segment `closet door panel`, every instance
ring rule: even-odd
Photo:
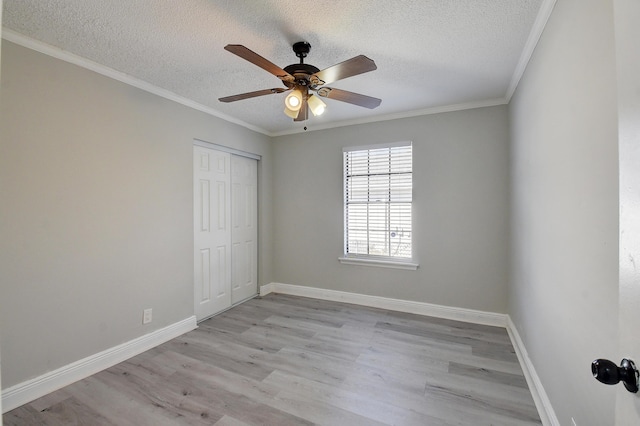
[[[248,158],[232,155],[231,159],[232,213],[232,269],[233,273],[232,282],[232,303],[234,304],[253,296],[257,294],[257,240],[258,236],[257,227],[257,161]]]
[[[231,306],[231,220],[230,216],[231,202],[231,154],[194,145],[194,297],[196,316],[199,321]]]

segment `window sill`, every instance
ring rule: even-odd
[[[406,261],[401,261],[382,259],[363,258],[351,257],[339,257],[339,261],[343,264],[354,265],[369,266],[387,268],[409,270],[417,270],[419,264]]]

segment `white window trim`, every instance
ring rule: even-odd
[[[353,265],[368,266],[408,270],[417,270],[420,264],[410,261],[404,261],[387,258],[378,258],[371,256],[366,257],[350,256],[343,256],[339,258],[340,263],[348,265]]]
[[[337,259],[343,264],[348,265],[353,265],[377,267],[406,270],[418,270],[419,264],[412,259],[406,258],[395,258],[380,256],[354,255],[344,254]],[[365,150],[396,147],[408,146],[412,145],[412,141],[400,141],[396,142],[356,146],[343,147],[343,153],[351,151]],[[412,246],[412,250],[416,249]],[[413,216],[413,208],[412,213]]]
[[[353,146],[347,147],[343,147],[343,152],[357,151],[361,150],[365,150],[380,149],[398,147],[408,146],[412,145],[412,141],[400,141],[398,142],[386,143],[367,145]]]

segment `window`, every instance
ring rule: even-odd
[[[344,263],[372,263],[384,266],[392,266],[402,264],[414,269],[418,266],[411,263],[413,255],[412,246],[412,146],[410,141],[376,146],[345,148],[343,153],[344,161],[344,256],[340,260]]]

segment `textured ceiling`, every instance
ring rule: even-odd
[[[508,98],[537,16],[544,0],[261,0],[4,0],[3,28],[98,63],[200,104],[221,116],[228,117],[269,134],[282,134],[301,130],[305,125],[312,129],[416,114],[430,110],[455,105],[498,103]],[[322,69],[361,54],[376,61],[377,70],[335,82],[328,86],[382,98],[382,106],[372,110],[328,99],[326,114],[296,124],[282,113],[285,94],[276,94],[225,104],[218,101],[219,97],[283,86],[276,77],[223,49],[226,44],[242,44],[281,67],[299,62],[290,47],[295,41],[307,41],[313,46],[305,62]]]

